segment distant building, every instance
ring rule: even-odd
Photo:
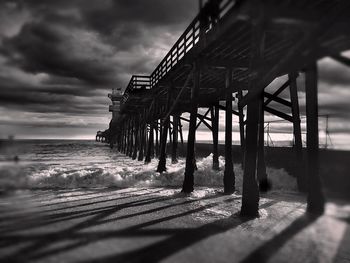
[[[122,94],[121,88],[117,88],[112,90],[112,93],[108,94],[108,96],[111,100],[112,101],[112,105],[109,106],[109,112],[112,112],[112,121],[117,119],[119,117],[120,111],[120,103],[123,95]]]

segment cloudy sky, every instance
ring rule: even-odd
[[[132,74],[150,74],[198,11],[198,0],[62,0],[58,1],[36,0],[0,0],[0,139],[12,134],[19,138],[93,138],[97,130],[107,128],[110,117],[108,110],[109,100],[106,96],[111,89],[117,87],[125,87]],[[320,113],[330,115],[329,129],[332,135],[349,139],[350,129],[350,69],[328,58],[319,61],[320,75],[319,87]],[[273,124],[275,133],[283,133],[289,129],[286,124]],[[305,95],[301,87],[299,94],[302,100]],[[274,117],[267,117],[268,120],[276,121]]]
[[[96,130],[107,128],[110,116],[108,109],[109,100],[106,95],[114,87],[125,87],[132,74],[140,73],[149,74],[153,70],[195,15],[198,8],[198,0],[121,0],[117,1],[105,0],[64,0],[56,1],[38,0],[8,1],[0,0],[0,139],[11,133],[23,138],[43,137],[50,138],[93,138]]]

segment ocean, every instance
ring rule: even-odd
[[[172,187],[182,187],[185,164],[185,158],[179,158],[178,164],[171,164],[171,160],[167,159],[167,172],[160,174],[156,172],[158,160],[154,159],[148,164],[132,159],[120,153],[115,149],[110,149],[107,145],[93,141],[69,140],[25,140],[2,143],[0,150],[0,189],[4,190],[17,189],[64,189],[110,187],[157,187],[161,186]],[[220,156],[219,160],[221,169],[219,172],[211,170],[212,162],[212,155],[197,159],[198,169],[195,173],[195,182],[196,186],[213,187],[221,187],[223,181],[224,157]],[[283,169],[268,168],[268,173],[274,184],[274,189],[296,190],[295,179]],[[239,164],[235,164],[237,190],[241,188],[243,172]]]

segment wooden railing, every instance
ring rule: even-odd
[[[151,87],[154,87],[159,81],[163,77],[185,56],[185,54],[189,52],[199,40],[200,28],[199,21],[197,16],[192,22],[182,35],[156,68],[151,75]]]
[[[133,75],[124,93],[125,99],[123,97],[123,104],[128,100],[128,94],[125,94],[138,87],[137,78],[142,77],[149,80],[149,87],[150,89],[157,85],[160,80],[192,49],[199,41],[200,39],[201,30],[206,30],[202,35],[206,34],[215,27],[212,21],[208,21],[208,27],[205,29],[201,29],[200,21],[201,14],[199,13],[190,24],[184,32],[179,38],[168,53],[152,73],[150,76],[137,76]],[[223,0],[220,5],[220,10],[218,20],[222,19],[230,8],[234,5],[236,1],[232,0]]]
[[[198,14],[190,24],[171,49],[153,72],[151,75],[151,89],[159,82],[159,80],[163,77],[199,42],[201,28],[200,21],[200,14]],[[220,5],[219,21],[233,5],[235,1],[229,0],[223,0]],[[215,26],[212,21],[208,21],[208,26],[205,30],[204,34],[208,33],[211,29]]]
[[[147,90],[151,89],[151,87],[150,76],[138,75],[133,75],[125,91],[123,96],[122,103],[125,103],[129,97],[129,93],[133,90],[138,89],[143,89]]]

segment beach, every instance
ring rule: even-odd
[[[34,190],[16,192],[1,198],[0,257],[1,262],[178,262],[349,262],[350,230],[349,226],[350,206],[338,200],[332,200],[327,203],[325,216],[317,217],[305,216],[305,198],[296,194],[271,194],[263,195],[260,200],[260,218],[252,219],[238,217],[241,195],[223,195],[220,189],[210,188],[197,188],[195,192],[186,196],[180,193],[180,188],[158,188],[137,188],[115,189],[108,188],[64,190]]]
[[[268,167],[267,171],[273,187],[269,193],[260,195],[260,217],[253,219],[240,217],[243,172],[240,165],[239,147],[234,147],[236,193],[224,196],[222,187],[224,157],[219,157],[220,171],[212,171],[212,158],[209,145],[198,144],[196,149],[198,169],[195,173],[195,191],[189,195],[181,194],[181,188],[185,164],[181,151],[178,164],[173,164],[167,159],[167,172],[160,174],[155,172],[157,164],[156,158],[149,164],[130,159],[105,145],[89,141],[29,141],[17,143],[6,149],[2,148],[0,172],[1,187],[0,208],[0,262],[203,262],[346,262],[350,260],[348,249],[350,245],[350,204],[340,185],[346,190],[347,180],[343,170],[349,165],[345,161],[347,152],[321,152],[321,157],[329,160],[321,162],[321,167],[338,168],[328,177],[333,179],[333,184],[325,185],[327,204],[325,214],[319,217],[305,215],[306,197],[297,192],[296,180],[290,173],[293,162],[293,151],[289,148],[266,149],[266,155]],[[9,157],[17,154],[20,160],[16,163]],[[222,156],[222,145],[218,150]],[[343,183],[336,182],[335,178]]]

